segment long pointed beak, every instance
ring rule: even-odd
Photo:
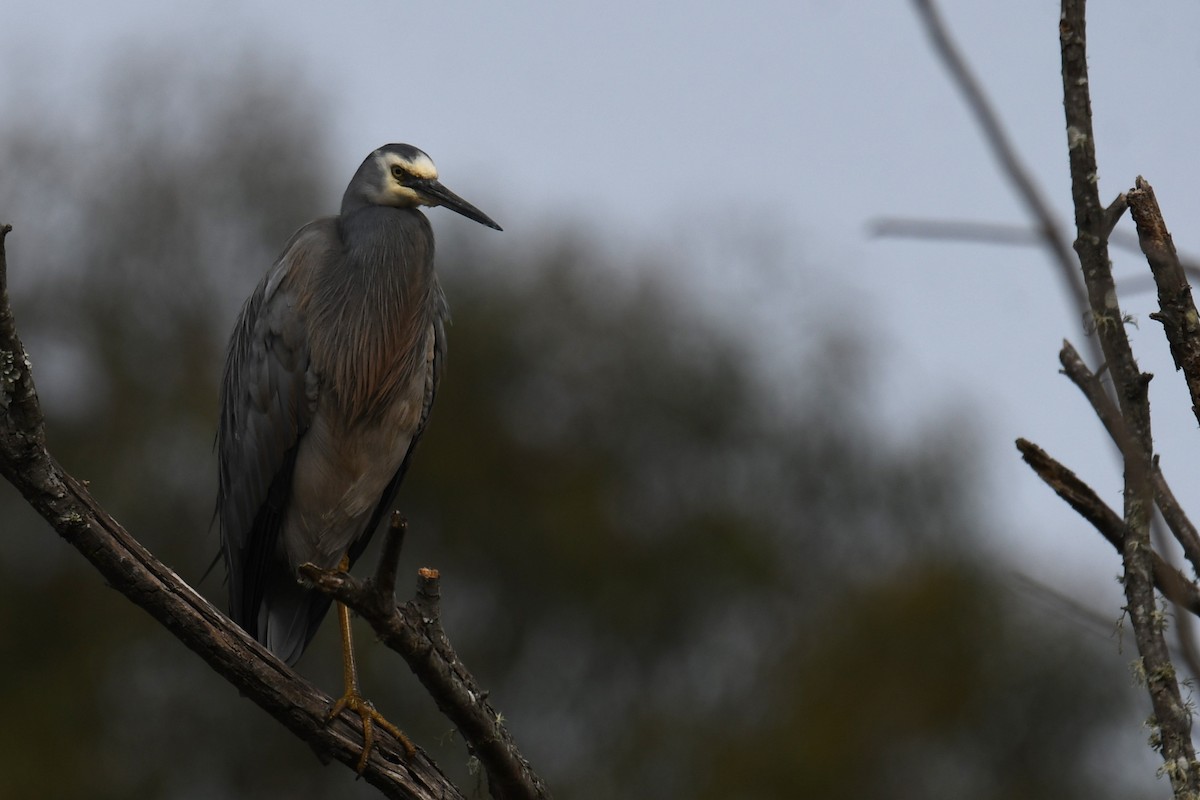
[[[414,182],[409,185],[426,198],[429,205],[434,206],[441,205],[472,220],[499,231],[504,230],[485,214],[474,206],[448,189],[438,181],[433,179]]]

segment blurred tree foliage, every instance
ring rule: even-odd
[[[783,395],[758,371],[757,341],[673,298],[668,287],[686,266],[650,261],[621,268],[577,231],[511,231],[500,236],[450,226],[464,236],[443,236],[441,271],[454,312],[449,367],[428,434],[399,503],[413,524],[404,567],[441,567],[449,633],[558,797],[1115,798],[1144,780],[1109,781],[1095,767],[1131,714],[1129,684],[1113,645],[1021,604],[971,551],[987,532],[964,430],[933,428],[900,444],[872,421],[877,397],[863,340],[846,325],[811,325],[802,382]],[[131,60],[98,83],[95,108],[68,122],[26,108],[0,116],[0,219],[17,225],[9,245],[14,308],[35,365],[54,452],[153,551],[195,582],[215,552],[213,435],[221,352],[238,306],[294,227],[335,207],[345,177],[328,174],[320,112],[291,75],[248,62],[192,78],[154,57]],[[328,769],[113,591],[5,487],[0,487],[0,687],[0,794],[13,797],[178,798],[372,794],[341,767]],[[363,636],[367,693],[470,790],[477,785],[463,748],[399,660]],[[339,687],[332,625],[327,625],[300,667],[330,691]],[[201,587],[223,606],[219,576]]]

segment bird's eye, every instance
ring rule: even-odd
[[[402,179],[405,175],[405,171],[398,165],[395,165],[391,167],[391,172],[394,178],[398,179]]]

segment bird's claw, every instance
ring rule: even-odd
[[[362,721],[363,735],[363,749],[355,770],[360,775],[364,772],[374,743],[374,728],[376,724],[394,736],[404,748],[409,759],[415,755],[415,747],[404,733],[375,709],[371,703],[360,695],[353,693],[347,693],[333,704],[327,716],[327,722],[331,721],[344,710],[358,714]]]

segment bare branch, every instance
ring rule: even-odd
[[[1194,619],[1189,616],[1179,615],[1178,610],[1182,607],[1175,605],[1176,612],[1175,619],[1175,628],[1178,645],[1178,651],[1194,679],[1200,676],[1200,649],[1197,645],[1196,636],[1193,629]]]
[[[398,512],[392,515],[375,578],[361,581],[341,570],[325,570],[308,563],[300,567],[301,575],[315,587],[349,607],[370,623],[382,642],[403,657],[442,710],[456,726],[473,754],[478,758],[488,776],[490,793],[498,800],[549,800],[548,790],[518,750],[503,721],[502,715],[487,702],[487,693],[482,690],[456,654],[440,622],[440,579],[438,571],[426,568],[419,570],[416,598],[399,608],[394,599],[396,575],[407,522]]]
[[[400,558],[404,540],[407,530],[407,520],[397,511],[392,514],[386,533],[374,581],[378,590],[388,601],[390,605],[394,605],[394,596]]]
[[[1176,797],[1195,798],[1200,792],[1200,770],[1190,738],[1191,715],[1184,704],[1163,631],[1166,622],[1157,605],[1154,590],[1158,557],[1152,550],[1150,536],[1154,492],[1152,486],[1152,441],[1147,386],[1150,376],[1141,373],[1132,354],[1112,277],[1107,245],[1113,212],[1100,206],[1086,49],[1086,0],[1062,0],[1060,36],[1065,119],[1077,234],[1074,247],[1079,257],[1098,338],[1115,385],[1123,425],[1120,443],[1125,463],[1125,535],[1122,546],[1127,605],[1159,731],[1159,748]]]
[[[905,238],[1011,246],[1043,246],[1044,242],[1035,229],[1025,225],[947,219],[943,220],[899,217],[881,217],[868,222],[868,232],[873,236],[888,238]],[[1137,235],[1120,231],[1110,231],[1109,243],[1112,247],[1139,254],[1143,252]],[[1153,276],[1135,275],[1121,278],[1122,285],[1130,287],[1130,291],[1140,291],[1154,286]],[[1176,255],[1181,267],[1186,275],[1193,279],[1200,279],[1200,262],[1196,258]],[[1123,201],[1128,205],[1128,198],[1120,194],[1114,204]]]
[[[893,217],[882,217],[869,222],[868,227],[871,236],[955,241],[1014,246],[1044,246],[1044,239],[1038,231],[1026,225],[969,221],[965,220],[945,220]]]
[[[301,574],[315,586],[352,609],[369,622],[382,642],[403,657],[444,713],[455,725],[488,774],[490,792],[498,800],[546,800],[550,797],[545,786],[516,748],[499,712],[487,702],[487,696],[454,652],[440,622],[440,579],[436,569],[420,569],[416,597],[400,608],[393,603],[391,587],[371,580],[361,581],[346,573],[336,570],[324,570],[307,563],[301,567]],[[399,548],[385,546],[385,555],[378,571],[384,573],[387,559],[399,556]],[[394,540],[400,528],[393,527],[387,534]]]
[[[1200,676],[1200,650],[1198,650],[1192,626],[1194,618],[1191,614],[1182,613],[1187,610],[1172,601],[1174,616],[1175,643],[1171,650],[1175,657],[1181,658],[1192,676]],[[1157,553],[1164,554],[1164,560],[1171,564],[1168,534],[1161,518],[1156,518],[1153,522],[1151,530],[1152,541]]]
[[[3,244],[8,225],[0,228],[0,411],[0,471],[65,540],[79,550],[113,587],[151,615],[241,693],[253,701],[324,758],[333,758],[354,769],[362,750],[362,729],[342,717],[326,723],[331,698],[304,680],[256,642],[146,550],[92,498],[86,489],[59,466],[46,448],[42,416],[26,352],[17,334],[6,291],[7,264]],[[381,732],[362,777],[388,797],[428,800],[464,797],[422,751],[407,760],[400,745],[391,737]]]
[[[45,446],[44,419],[38,402],[29,359],[17,334],[7,292],[7,267],[5,243],[7,235],[12,229],[11,225],[0,225],[0,411],[4,412],[4,423],[0,430],[0,445],[6,453],[11,452],[24,465],[32,465],[39,457]]]
[[[1025,439],[1016,439],[1016,445],[1023,458],[1041,479],[1099,532],[1119,553],[1123,551],[1129,528],[1123,519],[1105,503],[1096,493],[1072,471],[1050,456],[1039,446]],[[1154,583],[1165,595],[1180,607],[1200,617],[1200,590],[1179,571],[1155,553],[1151,553]]]
[[[1193,300],[1190,286],[1150,184],[1139,176],[1128,194],[1131,213],[1137,227],[1141,247],[1151,268],[1158,290],[1160,313],[1151,314],[1151,318],[1162,323],[1177,370],[1182,370],[1192,399],[1194,413],[1200,422],[1200,318]]]
[[[1185,556],[1192,565],[1193,573],[1200,572],[1200,537],[1195,526],[1183,510],[1167,482],[1156,457],[1154,461],[1152,479],[1154,483],[1155,501],[1164,519],[1175,538],[1184,550]]]
[[[1038,474],[1118,548],[1122,555],[1127,606],[1159,727],[1159,745],[1176,797],[1200,797],[1200,772],[1190,740],[1190,714],[1184,707],[1163,632],[1164,622],[1153,592],[1156,584],[1174,601],[1195,613],[1196,587],[1152,551],[1150,533],[1156,501],[1195,563],[1200,560],[1196,534],[1165,483],[1154,461],[1148,391],[1150,375],[1141,373],[1131,350],[1117,296],[1108,254],[1108,238],[1131,200],[1122,195],[1106,207],[1100,204],[1085,45],[1085,0],[1063,0],[1060,30],[1064,106],[1076,233],[1073,258],[1029,172],[1025,170],[990,104],[948,34],[932,0],[913,0],[934,46],[975,117],[1001,166],[1037,222],[1037,231],[1053,255],[1071,295],[1090,318],[1102,363],[1112,377],[1116,403],[1107,398],[1098,381],[1068,345],[1080,386],[1089,397],[1123,456],[1125,477],[1123,518],[1116,515],[1081,481],[1030,443],[1020,440],[1017,445]],[[964,232],[973,238],[1002,236],[1006,244],[1016,240],[1008,231],[982,230],[977,226]],[[1191,321],[1200,328],[1193,309]],[[1082,289],[1076,264],[1082,269]]]
[[[1150,441],[1148,404],[1144,402],[1145,387],[1123,328],[1124,322],[1118,303],[1108,253],[1107,237],[1111,229],[1111,211],[1100,204],[1083,29],[1084,2],[1074,4],[1065,0],[1060,33],[1062,48],[1062,72],[1070,170],[1076,226],[1075,248],[1087,292],[1087,303],[1107,365],[1118,387],[1118,402],[1132,432],[1149,456]]]
[[[1122,451],[1131,446],[1131,440],[1120,413],[1109,396],[1105,393],[1098,377],[1088,369],[1077,351],[1068,341],[1064,341],[1060,356],[1063,373],[1082,391],[1112,439]],[[1185,556],[1192,565],[1193,571],[1200,575],[1200,534],[1182,509],[1155,459],[1152,464],[1152,478],[1155,500],[1172,533],[1183,549]]]
[[[1134,188],[1127,192],[1128,203],[1138,232],[1139,244],[1148,261],[1158,293],[1160,312],[1149,316],[1162,323],[1177,369],[1183,371],[1192,401],[1194,414],[1200,421],[1200,320],[1193,299],[1187,275],[1188,268],[1180,261],[1151,185],[1139,175]],[[1161,489],[1156,482],[1156,499],[1166,521],[1196,571],[1200,574],[1200,557],[1197,553],[1200,543],[1196,531],[1163,480]],[[1200,654],[1190,619],[1178,618],[1175,626],[1181,651],[1193,676],[1200,676]],[[1155,481],[1163,478],[1155,460]]]
[[[935,50],[958,87],[968,107],[974,116],[1004,173],[1035,220],[1038,234],[1054,256],[1058,274],[1070,298],[1081,313],[1087,309],[1086,295],[1078,274],[1076,261],[1049,204],[1042,195],[1031,174],[1022,163],[1001,122],[979,83],[951,38],[932,0],[913,0]]]
[[[1129,206],[1127,197],[1123,194],[1117,196],[1109,206],[1105,210],[1103,224],[1103,238],[1108,242],[1116,226]]]

